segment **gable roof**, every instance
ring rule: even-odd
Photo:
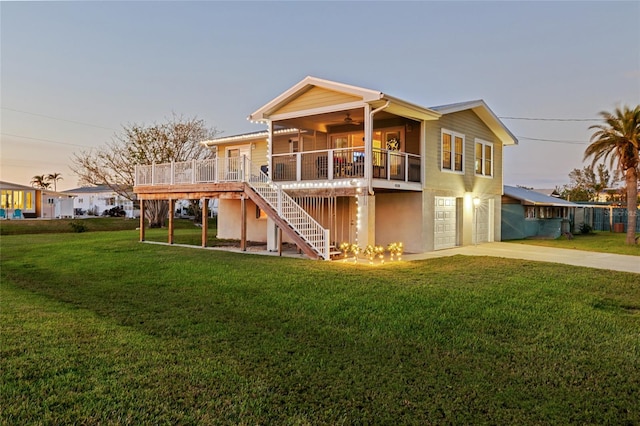
[[[474,100],[432,107],[430,108],[443,114],[443,115],[467,110],[472,110],[492,131],[502,141],[504,145],[518,145],[518,140],[511,132],[501,121],[482,99],[478,100]]]
[[[439,118],[440,114],[430,109],[395,98],[379,91],[369,89],[332,81],[326,80],[311,76],[307,76],[301,81],[253,113],[248,118],[249,120],[260,121],[267,119],[285,105],[291,102],[300,96],[314,88],[320,88],[347,95],[353,100],[349,105],[352,107],[360,107],[367,103],[375,108],[386,105],[385,110],[395,114],[419,120],[431,120]],[[385,102],[389,102],[388,106]]]
[[[501,141],[505,145],[514,145],[518,143],[517,139],[489,108],[483,100],[477,100],[446,105],[429,108],[408,102],[379,91],[307,76],[301,81],[250,115],[248,119],[252,121],[263,121],[272,117],[276,119],[291,118],[283,114],[279,114],[279,110],[313,89],[319,88],[346,95],[342,98],[345,103],[333,107],[343,109],[347,106],[352,108],[359,107],[369,104],[373,108],[384,107],[385,111],[401,116],[417,120],[436,120],[443,115],[466,110],[472,110]],[[327,107],[327,112],[331,110],[331,107]]]
[[[562,199],[545,195],[535,191],[513,186],[504,185],[504,195],[521,201],[523,205],[540,206],[563,207],[578,207],[578,205],[572,202]]]

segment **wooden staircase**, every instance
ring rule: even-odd
[[[320,259],[329,260],[331,255],[329,245],[329,231],[324,228],[287,194],[281,187],[270,180],[266,174],[252,164],[248,159],[244,158],[244,170],[245,194],[276,223],[281,230],[292,239],[295,244],[302,250],[304,254],[313,259]]]

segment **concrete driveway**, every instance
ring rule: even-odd
[[[480,244],[476,246],[457,247],[428,253],[403,255],[403,260],[416,260],[450,256],[458,254],[472,256],[487,256],[519,259],[566,264],[570,265],[635,273],[640,274],[640,256],[623,255],[554,248],[521,244],[500,242]]]

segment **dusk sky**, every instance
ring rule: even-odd
[[[246,120],[248,115],[308,75],[373,89],[426,107],[482,98],[520,141],[518,146],[505,148],[504,184],[549,188],[566,184],[570,170],[583,166],[583,153],[601,111],[640,104],[640,1],[615,2],[390,2],[0,2],[1,70],[1,180],[27,185],[34,175],[60,172],[65,179],[57,184],[60,191],[78,186],[70,169],[72,153],[106,144],[127,123],[154,124],[175,114],[200,118],[226,135],[265,129]]]

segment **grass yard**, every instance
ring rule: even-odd
[[[34,234],[47,233],[68,233],[75,232],[71,224],[74,223],[85,225],[87,231],[133,230],[139,226],[139,220],[135,219],[103,217],[91,217],[93,218],[73,219],[36,219],[14,220],[4,220],[0,221],[0,235]]]
[[[640,282],[639,275],[526,261],[462,256],[375,266],[311,261],[136,243],[137,231],[3,236],[1,245],[0,376],[0,424],[568,424],[640,424],[640,337]]]
[[[575,234],[571,240],[564,237],[552,240],[546,239],[531,239],[506,241],[512,243],[525,244],[558,248],[573,249],[588,251],[640,256],[640,245],[625,245],[626,237],[626,233],[598,232],[587,234]]]

